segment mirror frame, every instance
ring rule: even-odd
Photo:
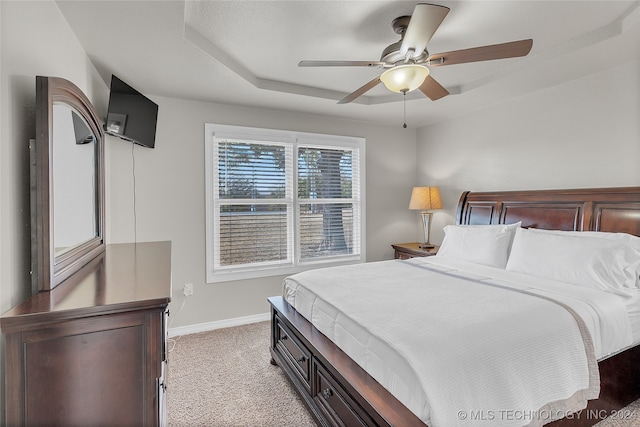
[[[105,196],[104,136],[103,123],[88,98],[76,85],[62,78],[54,77],[36,76],[36,139],[31,151],[31,224],[32,281],[33,293],[41,291],[49,291],[73,274],[105,250]],[[64,103],[80,114],[89,126],[95,138],[94,172],[95,170],[96,236],[57,256],[55,255],[54,240],[53,149],[53,103]]]

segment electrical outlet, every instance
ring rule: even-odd
[[[193,295],[193,285],[192,283],[188,283],[184,285],[183,292],[185,296],[189,296]]]

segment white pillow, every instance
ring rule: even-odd
[[[505,269],[515,230],[522,224],[518,222],[513,224],[503,225],[448,225],[444,227],[445,236],[442,244],[436,256],[452,258]]]
[[[580,235],[573,232],[555,232],[551,233],[546,230],[528,229],[517,229],[515,235],[511,252],[505,269],[601,290],[625,296],[636,294],[640,288],[640,251],[622,242],[616,238],[609,238],[591,233]]]
[[[539,232],[563,235],[568,235],[582,237],[598,238],[615,241],[622,245],[628,245],[635,249],[640,251],[640,237],[625,233],[619,232],[610,232],[588,231],[567,231],[555,230],[533,229]]]

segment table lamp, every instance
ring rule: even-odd
[[[423,224],[424,238],[424,243],[419,244],[419,247],[425,249],[432,248],[435,246],[430,243],[430,228],[433,213],[427,210],[442,209],[442,203],[438,187],[413,187],[409,208],[410,210],[421,210],[421,215]]]

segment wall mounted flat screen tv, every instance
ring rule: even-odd
[[[107,118],[105,129],[106,133],[123,139],[145,147],[154,148],[155,144],[156,125],[157,121],[158,105],[149,99],[114,75],[112,75]]]

